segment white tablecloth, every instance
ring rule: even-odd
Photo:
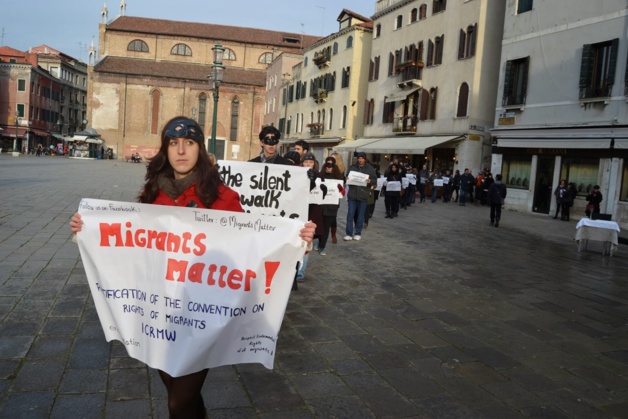
[[[576,227],[576,234],[575,239],[579,246],[579,251],[585,248],[588,240],[600,241],[604,242],[604,254],[608,253],[611,257],[618,245],[618,234],[621,230],[615,221],[591,220],[583,217],[578,223]]]

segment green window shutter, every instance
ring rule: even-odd
[[[617,63],[618,53],[619,39],[618,38],[611,40],[611,54],[609,62],[609,69],[608,73],[607,84],[610,88],[614,83],[615,75]]]
[[[528,73],[529,67],[530,57],[526,57],[523,61],[521,65],[522,77],[522,85],[521,92],[517,92],[519,93],[522,100],[521,104],[522,103],[525,103],[525,98],[527,95],[527,91]]]
[[[459,36],[459,44],[458,55],[458,59],[460,59],[464,58],[465,45],[466,39],[466,35],[464,31],[465,30],[460,29]]]
[[[594,57],[594,50],[591,44],[584,44],[583,49],[581,63],[580,77],[579,86],[581,88],[586,88],[591,86]]]
[[[511,96],[513,92],[514,76],[514,70],[513,61],[507,61],[506,64],[504,83],[504,90],[503,95],[505,98]]]

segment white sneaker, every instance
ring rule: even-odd
[[[355,235],[354,237],[353,235],[353,240],[359,241],[360,239],[361,241],[361,236],[359,235]]]
[[[350,241],[354,239],[351,236],[347,235],[343,237],[344,242],[345,241]]]

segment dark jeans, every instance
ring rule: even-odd
[[[499,221],[501,217],[501,211],[502,205],[500,204],[495,204],[491,203],[490,206],[490,218],[491,222],[495,221]]]
[[[470,192],[463,189],[461,189],[460,192],[459,201],[459,205],[465,205],[466,203],[466,199],[470,194]]]
[[[357,235],[361,235],[362,230],[363,226],[366,209],[368,204],[367,201],[348,200],[348,205],[346,223],[346,235],[350,236]],[[358,216],[357,221],[353,221],[357,212]],[[354,224],[355,222],[355,230],[354,228]]]
[[[398,194],[390,195],[387,193],[385,196],[385,202],[386,214],[391,216],[397,214],[399,211],[400,196]]]
[[[319,239],[319,250],[325,248],[329,235],[331,227],[336,227],[337,225],[336,216],[323,216],[323,231],[322,235]]]
[[[418,188],[420,196],[420,201],[423,202],[425,201],[425,190],[426,184],[424,183],[419,183],[418,186]]]

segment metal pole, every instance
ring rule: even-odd
[[[15,138],[13,144],[12,156],[18,156],[19,154],[17,147],[18,132],[18,128],[19,120],[17,115],[16,114],[15,123],[16,131]]]
[[[212,131],[210,147],[210,153],[216,155],[216,135],[217,115],[219,96],[219,83],[215,83],[215,88],[213,93],[214,103],[213,115],[212,124]],[[218,159],[218,156],[215,157]]]

